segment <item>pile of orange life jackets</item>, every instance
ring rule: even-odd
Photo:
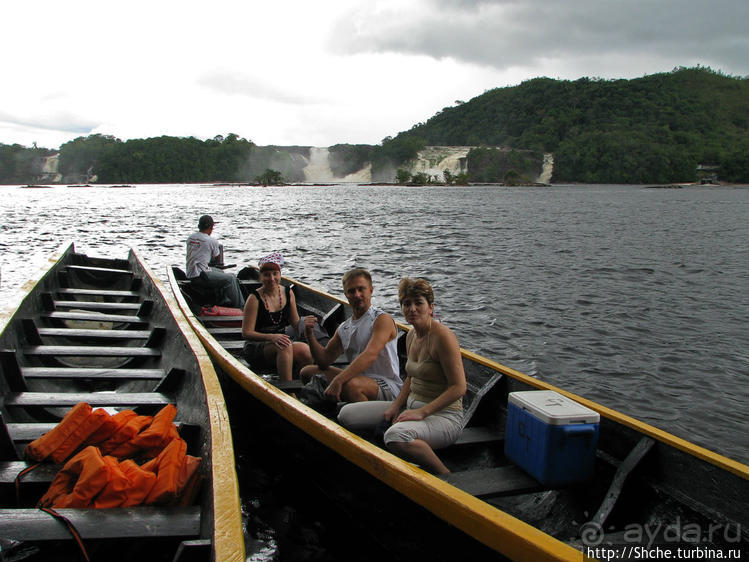
[[[175,406],[167,405],[154,416],[141,416],[130,410],[124,410],[112,415],[101,409],[93,410],[89,404],[79,403],[70,410],[56,427],[28,445],[25,451],[27,459],[38,462],[49,461],[59,464],[67,460],[40,501],[38,507],[88,507],[105,508],[144,505],[190,505],[196,496],[200,478],[198,470],[201,459],[186,454],[187,445],[179,435],[174,422],[177,411]]]

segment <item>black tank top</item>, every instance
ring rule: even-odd
[[[290,323],[290,299],[289,297],[290,291],[289,287],[284,287],[286,302],[283,308],[279,311],[270,313],[266,308],[264,300],[259,292],[259,289],[255,289],[254,293],[259,303],[255,329],[259,332],[264,333],[284,333],[286,328]]]

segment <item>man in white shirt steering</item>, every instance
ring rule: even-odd
[[[240,285],[236,276],[211,268],[212,263],[221,255],[222,251],[220,244],[211,235],[215,223],[210,215],[202,215],[198,223],[198,231],[188,237],[186,245],[186,275],[193,285],[199,290],[212,292],[215,302],[209,304],[243,309],[244,301]]]

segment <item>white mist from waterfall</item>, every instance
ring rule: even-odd
[[[368,183],[372,181],[371,176],[371,163],[368,163],[365,167],[358,171],[343,177],[336,177],[330,167],[329,162],[329,148],[311,147],[309,161],[303,170],[306,182],[316,183],[323,182],[337,182]]]

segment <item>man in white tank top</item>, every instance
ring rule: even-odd
[[[215,301],[209,304],[238,308],[243,308],[245,302],[239,281],[234,275],[220,271],[211,268],[213,260],[221,255],[221,248],[219,244],[211,235],[213,231],[214,221],[210,215],[202,215],[198,223],[198,231],[188,236],[186,244],[186,276],[197,287],[211,290]]]
[[[331,399],[355,402],[374,400],[393,400],[398,394],[402,385],[400,376],[396,342],[397,330],[393,318],[371,304],[373,289],[371,276],[367,270],[358,268],[348,272],[343,278],[344,293],[353,310],[353,316],[342,323],[325,348],[313,337],[313,329],[317,321],[314,316],[304,317],[305,330],[313,357],[319,369],[326,374],[329,384],[324,394]],[[329,366],[343,353],[350,363],[345,369],[341,370]]]

